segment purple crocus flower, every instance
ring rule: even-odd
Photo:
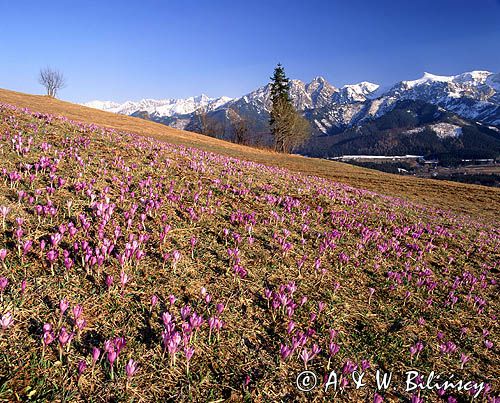
[[[78,373],[80,377],[84,371],[87,367],[86,361],[82,360],[78,362]]]
[[[3,292],[7,286],[9,282],[7,278],[5,277],[0,277],[0,293],[4,293]]]
[[[94,364],[97,362],[100,356],[101,352],[99,348],[95,347],[93,347],[92,350],[92,360]]]
[[[290,355],[292,352],[292,351],[288,346],[281,344],[280,347],[280,353],[282,360],[286,360]]]
[[[126,369],[125,367],[127,378],[131,379],[130,378],[136,373],[137,369],[137,363],[132,359],[130,359],[126,365]]]
[[[73,333],[68,333],[65,327],[62,327],[59,334],[58,339],[61,346],[63,346],[70,342],[74,335]]]
[[[113,365],[116,360],[117,356],[117,352],[113,350],[109,350],[107,356],[108,362],[109,362],[112,367]]]
[[[13,320],[11,312],[7,312],[1,316],[0,323],[2,330],[6,330],[7,329],[12,325],[13,321]]]
[[[78,304],[73,307],[72,312],[75,320],[79,319],[83,311],[83,307],[82,306]]]

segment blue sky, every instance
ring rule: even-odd
[[[406,0],[244,1],[209,0],[175,1],[164,0],[120,1],[22,1],[0,0],[0,87],[31,93],[43,92],[36,79],[39,67],[53,66],[64,72],[68,79],[68,86],[59,94],[62,99],[79,102],[96,99],[122,101],[127,99],[185,97],[204,93],[211,96],[240,96],[267,82],[276,63],[281,61],[289,77],[308,81],[320,74],[337,86],[366,80],[385,85],[404,79],[417,79],[425,71],[437,74],[455,74],[475,69],[483,69],[500,72],[500,0],[454,0],[414,1]]]

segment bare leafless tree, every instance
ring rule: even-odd
[[[233,109],[229,109],[227,114],[230,124],[232,132],[233,141],[238,144],[249,144],[250,140],[249,129],[249,124],[248,120],[242,117]]]
[[[64,76],[60,71],[51,68],[47,67],[40,70],[39,77],[39,83],[44,86],[47,92],[47,95],[51,97],[55,97],[58,91],[66,86],[66,80]]]
[[[194,130],[202,134],[217,138],[221,138],[224,136],[225,130],[224,124],[208,114],[208,111],[206,107],[200,107],[195,113],[195,128]]]

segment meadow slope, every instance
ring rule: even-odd
[[[137,118],[104,112],[40,95],[32,95],[0,89],[0,101],[20,107],[26,107],[39,112],[66,116],[70,119],[90,124],[95,124],[128,132],[155,138],[173,144],[196,147],[200,149],[268,165],[281,167],[297,172],[327,178],[353,186],[393,196],[432,207],[437,207],[461,213],[465,213],[477,219],[498,219],[498,211],[500,207],[500,189],[442,181],[399,176],[361,168],[338,162],[280,154],[269,151],[242,146],[198,134],[175,129],[156,123]]]
[[[96,124],[84,123],[3,104],[0,108],[0,328],[0,400],[10,401],[298,401],[336,399],[340,401],[469,401],[474,394],[481,400],[493,401],[500,391],[498,271],[500,262],[500,230],[484,198],[477,201],[489,222],[462,214],[408,201],[296,171],[302,163],[307,169],[319,169],[306,158],[278,156],[164,128],[163,141],[99,126],[105,120],[142,125],[149,123],[93,111]],[[471,382],[472,390],[405,390],[403,373],[414,369],[427,376],[431,371]],[[343,174],[353,182],[379,184],[387,193],[403,191],[402,179],[348,167]],[[337,389],[301,391],[296,386],[297,375],[306,369],[316,374],[319,384],[333,369],[339,374]],[[444,199],[460,188],[496,199],[495,190],[439,183]],[[393,371],[392,387],[375,395],[375,371]],[[40,97],[35,109],[63,107],[64,103]],[[351,375],[364,370],[366,386],[357,391]],[[90,120],[91,110],[77,107],[66,115]],[[241,159],[211,152],[207,149],[229,153],[244,149]],[[430,186],[427,181],[405,182],[407,187]],[[343,169],[344,165],[319,162],[322,166]],[[472,202],[459,201],[472,214]],[[264,158],[266,166],[246,157]],[[437,194],[429,196],[441,207]]]

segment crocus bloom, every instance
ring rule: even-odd
[[[123,288],[126,285],[129,280],[129,276],[122,270],[120,273],[120,282]]]
[[[48,251],[46,257],[47,255],[47,261],[48,259],[49,263],[53,264],[55,260],[56,260],[58,256],[58,252],[56,250],[52,250],[52,249]]]
[[[417,342],[415,345],[410,347],[410,354],[412,359],[414,355],[417,355],[417,359],[419,354],[423,349],[424,347],[422,343],[421,342]]]
[[[0,292],[3,292],[7,286],[9,281],[8,280],[8,279],[4,277],[0,277]]]
[[[357,368],[357,365],[351,361],[349,360],[347,360],[343,367],[342,372],[345,375],[353,373]]]
[[[423,399],[420,396],[416,395],[412,395],[411,402],[412,403],[423,403]]]
[[[55,337],[52,331],[46,331],[48,332],[44,332],[42,340],[44,345],[46,346],[50,344],[54,341]]]
[[[306,368],[307,368],[307,364],[310,359],[312,358],[312,353],[311,355],[307,349],[308,348],[304,348],[301,353],[300,356],[303,361]]]
[[[128,378],[130,378],[136,373],[137,369],[137,363],[132,359],[130,359],[126,365],[126,373]]]
[[[109,352],[114,350],[114,345],[112,341],[113,340],[106,340],[104,343],[104,350],[105,352]]]
[[[69,303],[66,298],[65,298],[60,301],[59,306],[61,312],[61,316],[64,315],[65,311],[68,309],[69,305]]]
[[[92,359],[94,363],[98,361],[99,358],[101,353],[100,349],[96,347],[93,347],[92,350]]]
[[[80,317],[75,320],[75,324],[79,331],[83,330],[83,329],[86,325],[86,320],[81,317]]]
[[[70,342],[73,337],[74,334],[73,333],[69,333],[67,332],[65,327],[62,327],[59,334],[58,339],[61,346],[63,346]]]
[[[115,337],[113,340],[113,342],[117,352],[117,354],[119,354],[121,350],[122,350],[126,343],[124,337]]]
[[[286,360],[288,357],[292,352],[292,351],[288,346],[281,344],[280,347],[280,353],[282,360]]]
[[[107,355],[108,361],[109,362],[112,367],[117,357],[117,355],[116,351],[112,350],[110,351],[109,351]]]
[[[464,366],[470,359],[470,356],[467,355],[463,353],[461,353],[461,366],[462,370]]]
[[[0,322],[3,331],[4,330],[5,330],[11,326],[13,322],[13,320],[11,312],[8,312],[3,315],[2,316]]]
[[[26,279],[23,279],[21,283],[21,294],[24,294],[27,284],[27,283]]]
[[[331,357],[332,357],[338,353],[340,349],[340,347],[339,345],[332,342],[332,343],[329,344],[329,353]]]
[[[175,271],[177,264],[180,260],[181,258],[181,254],[178,250],[174,250],[172,254],[172,264],[174,271]]]
[[[84,360],[80,360],[78,366],[78,372],[79,376],[84,372],[87,367],[87,365],[85,361]]]
[[[107,275],[105,280],[107,288],[110,289],[113,284],[114,278],[113,280],[113,276],[109,275]]]
[[[72,310],[74,318],[76,321],[80,317],[83,311],[83,307],[80,305],[75,305]]]
[[[193,347],[188,347],[187,349],[186,347],[184,351],[186,356],[186,361],[189,362],[193,355],[195,350],[194,349]]]
[[[245,388],[250,384],[251,380],[250,376],[247,374],[245,377],[244,383],[243,384]]]

